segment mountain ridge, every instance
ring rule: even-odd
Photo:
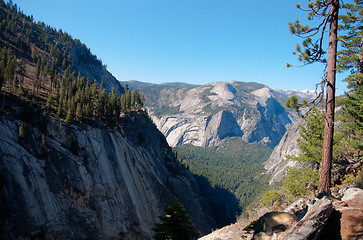
[[[157,126],[166,137],[171,146],[177,146],[188,143],[198,146],[218,145],[218,143],[226,137],[238,137],[247,142],[262,142],[271,148],[275,147],[285,132],[288,125],[292,123],[296,117],[294,113],[284,107],[285,102],[290,95],[278,90],[273,90],[267,86],[259,83],[234,81],[218,82],[201,85],[194,85],[183,83],[169,83],[157,84],[145,83],[137,81],[126,81],[121,84],[127,84],[131,89],[136,88],[145,95],[145,105]]]

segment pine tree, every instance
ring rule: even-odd
[[[94,80],[94,81],[91,87],[92,96],[95,98],[97,98],[98,92],[98,85],[97,80]]]
[[[315,108],[310,112],[309,116],[306,121],[306,125],[300,125],[300,138],[296,141],[298,141],[299,149],[301,153],[297,156],[291,158],[298,161],[302,163],[307,163],[312,165],[316,169],[318,169],[322,157],[322,153],[321,151],[323,144],[324,116],[322,112]]]
[[[195,230],[191,222],[191,218],[188,216],[188,212],[184,208],[182,203],[179,198],[169,206],[164,209],[165,216],[159,216],[161,223],[157,223],[153,229],[154,232],[153,239],[158,240],[170,240],[168,239],[177,240],[185,240],[197,238],[198,234]]]
[[[131,98],[131,106],[133,107],[137,107],[138,92],[136,88],[132,91]]]
[[[46,145],[45,138],[44,134],[42,134],[42,136],[39,148],[40,154],[43,158],[44,157],[48,150]]]
[[[23,84],[25,73],[25,62],[23,58],[22,57],[19,63],[18,69],[18,73],[20,76],[20,84]]]
[[[61,100],[58,105],[56,114],[58,117],[62,117],[63,113],[63,110],[62,105],[63,101]]]
[[[125,103],[126,111],[132,110],[131,109],[131,92],[128,88],[127,91],[125,93]]]
[[[0,67],[0,91],[1,91],[3,84],[5,80],[4,73],[3,69]]]
[[[338,62],[337,69],[340,71],[350,71],[350,74],[344,81],[348,82],[348,87],[351,91],[346,94],[346,101],[342,113],[342,138],[340,142],[342,157],[349,163],[347,167],[355,170],[362,166],[363,136],[363,54],[363,33],[362,29],[363,21],[363,1],[359,0],[354,0],[354,3],[346,3],[342,5],[344,13],[339,16],[341,21],[339,28],[341,33],[339,37],[342,41],[341,42],[342,50],[338,52]]]
[[[313,193],[318,183],[319,175],[319,169],[322,157],[322,153],[324,126],[324,114],[316,108],[313,108],[309,114],[304,125],[303,124],[299,125],[300,132],[300,136],[297,141],[299,146],[300,154],[297,156],[288,156],[288,158],[298,161],[301,165],[297,168],[289,167],[281,189],[277,191],[273,190],[265,192],[262,197],[262,201],[261,205],[269,205],[269,207],[278,208],[283,202],[292,202],[298,198]]]
[[[354,4],[347,3],[342,5],[342,9],[345,10],[345,14],[341,14],[339,17],[341,23],[339,27],[341,35],[339,37],[341,41],[342,50],[338,51],[337,68],[338,71],[345,71],[349,70],[351,73],[349,77],[345,81],[349,82],[348,88],[352,89],[356,87],[355,86],[363,84],[363,54],[362,50],[363,40],[363,33],[362,29],[363,21],[363,2],[360,0],[354,0]]]
[[[68,111],[66,117],[65,121],[68,125],[69,124],[72,122],[72,116],[71,111]]]
[[[91,111],[89,103],[88,103],[84,105],[83,106],[83,110],[84,116],[85,118],[89,118],[91,115]]]
[[[7,61],[5,69],[5,78],[7,82],[7,83],[9,90],[12,85],[14,79],[15,73],[15,59],[9,47],[7,54]]]
[[[53,98],[51,94],[48,94],[46,105],[46,108],[51,109],[51,108],[53,104]]]
[[[363,85],[356,85],[355,89],[348,93],[346,95],[347,100],[345,105],[343,106],[342,117],[343,126],[341,127],[344,134],[343,133],[342,143],[344,147],[345,156],[345,160],[352,164],[358,163],[362,160],[363,144]],[[360,167],[361,165],[355,166]]]
[[[131,106],[135,108],[139,108],[143,107],[143,98],[142,94],[140,94],[136,88],[132,91],[131,98]]]
[[[309,64],[317,62],[327,63],[327,75],[325,80],[326,84],[326,106],[325,125],[321,167],[320,169],[319,186],[318,191],[330,193],[331,172],[333,149],[334,116],[335,106],[335,91],[336,69],[337,45],[338,35],[337,37],[338,26],[339,4],[339,0],[323,1],[317,0],[315,1],[309,1],[308,8],[308,20],[321,19],[320,24],[316,27],[311,27],[307,25],[301,25],[299,19],[294,23],[289,23],[290,31],[293,34],[305,38],[303,45],[303,51],[299,43],[296,47],[296,51],[299,55],[299,60],[303,61],[305,64]],[[328,29],[329,35],[328,60],[327,62],[323,57],[325,53],[323,46],[325,33]],[[314,36],[318,36],[314,42],[312,38]],[[298,3],[297,8],[301,9],[301,5]]]
[[[121,112],[125,113],[126,111],[126,99],[125,94],[122,94],[121,97],[121,103],[120,101],[121,105]]]
[[[25,136],[25,130],[26,126],[24,122],[21,121],[19,124],[19,137],[20,141],[24,140]]]
[[[83,112],[83,108],[80,102],[77,103],[76,112],[77,117],[79,120],[83,120],[83,115],[84,117]]]

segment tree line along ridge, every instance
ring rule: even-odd
[[[4,93],[16,96],[31,102],[35,102],[42,106],[46,111],[53,113],[62,118],[68,123],[73,119],[80,121],[84,121],[88,119],[94,119],[110,121],[116,121],[123,114],[133,111],[141,110],[144,105],[144,96],[135,89],[131,92],[127,85],[122,89],[113,89],[109,91],[103,87],[103,80],[91,79],[76,72],[69,48],[75,45],[82,49],[80,58],[96,65],[102,65],[101,61],[83,44],[78,39],[74,39],[67,33],[48,26],[41,22],[35,23],[32,16],[27,16],[20,11],[16,4],[6,3],[0,0],[0,51],[0,88]],[[120,97],[116,92],[123,92]]]

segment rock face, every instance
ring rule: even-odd
[[[83,76],[88,77],[92,83],[96,79],[99,85],[103,80],[103,86],[107,91],[111,92],[112,88],[115,87],[117,95],[121,95],[124,91],[119,81],[107,70],[105,66],[103,66],[101,61],[97,60],[95,56],[91,56],[88,49],[84,46],[76,45],[72,45],[67,47],[67,49],[71,56],[72,60],[72,64],[76,72],[78,72]]]
[[[286,174],[287,167],[297,167],[298,163],[288,158],[289,155],[293,156],[300,154],[297,140],[300,136],[299,129],[299,125],[302,124],[304,120],[300,119],[296,121],[295,120],[294,124],[289,127],[287,131],[282,138],[280,142],[274,149],[269,159],[265,163],[265,168],[268,174],[271,174],[271,179],[269,180],[269,184],[272,185],[275,183],[282,181]]]
[[[210,210],[199,196],[197,184],[189,172],[178,163],[162,135],[144,115],[132,114],[123,118],[122,127],[116,127],[111,131],[103,126],[89,126],[78,124],[67,125],[58,119],[50,119],[45,132],[45,148],[41,141],[42,131],[29,123],[25,126],[25,137],[19,138],[19,121],[7,116],[0,117],[0,201],[1,205],[0,220],[0,235],[2,239],[32,239],[36,238],[65,239],[151,239],[152,235],[151,229],[158,220],[158,216],[163,214],[163,210],[176,196],[180,197],[193,219],[193,223],[200,233],[205,234],[216,226]]]
[[[151,115],[154,122],[160,131],[165,135],[170,146],[174,147],[180,145],[189,143],[198,146],[206,147],[204,146],[218,145],[223,138],[232,137],[240,137],[247,142],[262,142],[272,148],[276,146],[286,131],[286,126],[291,123],[291,118],[279,101],[283,96],[278,92],[272,90],[264,85],[255,83],[233,82],[218,82],[200,86],[174,83],[157,85],[158,84],[143,84],[139,82],[126,82],[132,88],[138,88],[146,97],[146,105]]]
[[[335,209],[339,212],[338,216],[340,217],[340,225],[337,226],[340,227],[341,240],[345,240],[358,239],[363,239],[363,205],[362,207],[363,199],[363,190],[358,188],[346,188],[341,191],[344,195],[343,194],[342,201],[346,204],[335,204]]]

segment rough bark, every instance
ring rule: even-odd
[[[331,7],[331,14],[329,36],[328,64],[327,74],[326,105],[326,110],[325,123],[323,145],[322,159],[320,171],[319,185],[318,188],[319,193],[324,192],[330,193],[331,173],[332,156],[333,142],[334,120],[335,98],[335,89],[336,67],[337,45],[338,12],[339,10],[339,0],[333,0]]]
[[[361,38],[361,50],[359,56],[359,61],[358,66],[357,75],[362,74],[363,74],[363,53],[362,49],[363,43],[363,35]],[[357,85],[363,85],[363,81],[359,79],[359,78],[358,76]]]

